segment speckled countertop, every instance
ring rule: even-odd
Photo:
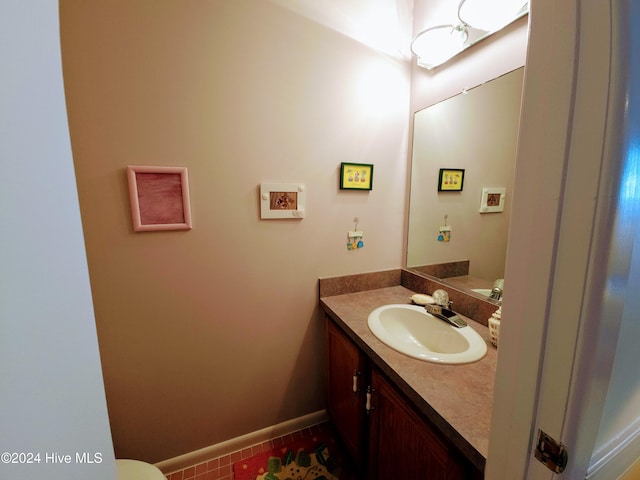
[[[390,380],[408,397],[414,408],[430,420],[453,445],[479,469],[484,471],[488,448],[497,352],[496,348],[490,344],[488,328],[466,317],[469,326],[479,332],[488,344],[486,356],[478,362],[460,365],[441,365],[414,359],[392,349],[377,339],[369,329],[367,322],[369,313],[379,306],[400,303],[411,304],[410,297],[415,292],[399,285],[375,289],[320,298],[322,308],[345,332]]]

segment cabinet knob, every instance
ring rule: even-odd
[[[358,387],[358,376],[361,375],[361,372],[356,369],[355,368],[353,375],[353,387],[352,385],[353,393],[356,394],[357,394],[359,390]]]

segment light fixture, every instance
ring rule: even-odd
[[[499,30],[524,14],[528,12],[528,0],[461,0],[458,6],[457,16],[460,23],[456,25],[441,25],[428,28],[420,32],[411,44],[411,51],[417,56],[419,65],[428,69],[432,69],[448,60],[459,53],[470,45],[467,41],[473,43],[489,34]],[[469,28],[474,33],[469,40]]]
[[[458,10],[458,18],[467,25],[489,32],[494,32],[502,28],[516,19],[523,9],[528,5],[528,1],[524,0],[462,0],[459,5]]]
[[[445,62],[463,49],[468,36],[464,23],[456,26],[452,25],[442,25],[429,28],[421,32],[413,41],[411,45],[411,50],[418,58],[418,65],[431,69]]]

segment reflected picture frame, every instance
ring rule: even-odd
[[[480,213],[492,213],[503,212],[505,207],[506,187],[483,187],[481,196],[481,200],[479,210]]]
[[[340,190],[363,190],[370,191],[373,187],[373,172],[374,166],[370,164],[352,163],[342,162],[340,170]]]
[[[443,168],[439,170],[438,185],[438,192],[448,192],[446,191],[458,192],[463,190],[465,170],[463,169]]]
[[[131,165],[127,167],[127,172],[133,227],[134,232],[180,230],[191,230],[192,224],[189,191],[188,171],[186,167]]]

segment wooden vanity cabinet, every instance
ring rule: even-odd
[[[326,369],[327,407],[328,413],[359,470],[362,478],[373,480],[406,479],[443,480],[478,480],[483,478],[483,474],[470,464],[449,441],[443,439],[430,423],[417,413],[398,390],[369,360],[332,320],[327,317]],[[354,369],[359,370],[357,392],[352,391]],[[367,402],[367,390],[371,399]]]
[[[458,480],[470,480],[483,477],[477,473],[450,443],[440,438],[439,434],[413,410],[397,390],[375,367],[372,372],[372,378],[369,447],[369,478],[373,480],[400,479]]]
[[[366,390],[370,377],[367,359],[350,339],[331,321],[327,319],[326,338],[325,347],[326,351],[325,360],[325,385],[327,400],[327,411],[358,471],[363,472],[367,466],[364,462],[366,458],[365,445],[366,425],[365,396]]]

